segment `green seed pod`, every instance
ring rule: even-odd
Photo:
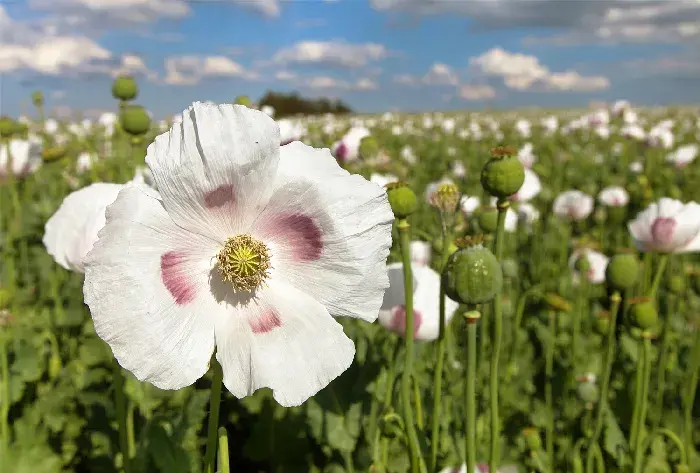
[[[138,94],[138,86],[134,78],[130,76],[120,76],[115,79],[112,86],[112,94],[115,99],[126,101],[134,100]]]
[[[594,323],[594,328],[597,333],[601,335],[606,335],[610,328],[610,314],[606,312],[602,312],[596,316]]]
[[[598,401],[600,393],[599,394],[599,389],[596,383],[588,382],[579,383],[577,391],[580,398],[583,402],[588,403],[595,403]]]
[[[517,262],[512,259],[504,259],[501,263],[501,265],[504,277],[511,279],[516,279],[518,276],[518,266]]]
[[[66,148],[62,146],[52,146],[54,147],[45,148],[41,152],[42,161],[46,163],[53,162],[57,161],[63,158],[66,154]]]
[[[672,293],[676,295],[683,295],[687,288],[685,276],[674,274],[666,278],[666,286],[668,290]]]
[[[503,283],[503,276],[501,267],[497,259],[490,250],[482,246],[480,241],[476,238],[472,240],[463,240],[457,244],[463,247],[450,256],[442,274],[446,294],[452,299],[463,304],[475,304],[489,302],[501,291]]]
[[[397,219],[405,219],[416,211],[418,203],[416,195],[410,187],[404,182],[396,182],[386,185],[388,198],[392,211]]]
[[[359,149],[359,153],[362,158],[367,159],[376,157],[379,153],[379,146],[375,138],[371,136],[365,136],[360,142]]]
[[[636,255],[621,253],[613,256],[610,260],[606,269],[606,278],[607,282],[613,289],[620,290],[626,290],[634,286],[639,276],[639,263]]]
[[[492,195],[501,198],[506,198],[516,193],[523,185],[525,178],[524,166],[517,158],[514,151],[504,147],[492,149],[492,157],[486,163],[482,169],[481,176],[481,183],[484,189]]]
[[[659,315],[653,301],[647,298],[641,298],[630,306],[630,318],[635,326],[643,330],[648,330],[658,325],[659,321]]]
[[[618,225],[624,222],[626,218],[627,214],[627,207],[623,206],[607,206],[606,209],[607,219],[608,223],[614,225]]]
[[[15,122],[12,118],[5,116],[0,116],[0,138],[10,138],[16,133],[17,129]]]
[[[583,274],[587,273],[590,270],[591,266],[588,258],[587,255],[583,254],[576,260],[574,267],[575,266],[576,271]]]
[[[44,105],[44,97],[42,92],[40,91],[36,91],[32,93],[32,101],[35,107],[40,107]]]
[[[528,448],[532,451],[537,451],[542,449],[542,443],[541,438],[537,429],[533,428],[527,428],[523,430],[523,432]]]
[[[252,101],[251,100],[248,96],[244,95],[239,95],[241,96],[237,96],[234,103],[238,105],[242,105],[246,107],[250,107],[252,105]]]
[[[498,213],[497,209],[493,208],[485,208],[480,211],[478,215],[478,220],[479,226],[482,231],[486,233],[494,233],[497,231],[498,223]]]
[[[151,119],[144,107],[137,105],[130,105],[122,109],[120,116],[120,123],[123,130],[129,134],[134,135],[138,135],[145,134],[150,128]]]

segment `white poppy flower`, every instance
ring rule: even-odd
[[[333,154],[337,160],[344,163],[356,161],[359,157],[359,150],[360,144],[363,138],[370,136],[370,133],[368,129],[364,127],[352,127],[345,135],[342,139],[334,143],[332,147]]]
[[[679,253],[700,251],[700,205],[694,201],[685,204],[678,200],[667,198],[662,198],[657,202],[652,203],[633,220],[628,224],[628,228],[638,249],[645,252]]]
[[[531,123],[527,120],[523,119],[519,119],[515,124],[515,129],[519,135],[523,138],[529,138],[531,135]]]
[[[696,159],[700,151],[700,147],[696,144],[688,144],[678,148],[673,152],[667,155],[665,160],[673,165],[678,168],[682,168]]]
[[[44,123],[44,130],[47,134],[51,135],[55,134],[58,130],[59,126],[58,122],[54,119],[47,119]]]
[[[452,174],[459,179],[463,179],[466,175],[467,171],[464,165],[461,161],[454,161],[452,164]]]
[[[463,195],[460,200],[460,207],[464,215],[467,217],[471,216],[481,205],[481,199],[477,196],[469,196]]]
[[[429,265],[431,257],[432,249],[430,244],[426,242],[422,241],[411,241],[410,248],[411,260],[414,265],[426,266]]]
[[[592,197],[578,190],[570,190],[562,193],[556,197],[553,203],[553,211],[555,215],[575,220],[582,220],[587,218],[593,210],[594,202]]]
[[[192,384],[206,373],[213,350],[223,369],[223,384],[238,398],[244,397],[263,387],[271,387],[275,399],[283,406],[298,406],[348,368],[354,358],[354,345],[331,315],[375,320],[388,284],[385,261],[389,253],[393,217],[385,190],[340,168],[327,149],[318,150],[297,142],[280,147],[279,125],[264,113],[243,106],[196,103],[182,113],[183,121],[155,139],[148,149],[146,158],[163,200],[159,200],[134,187],[124,189],[107,211],[107,223],[92,251],[86,256],[84,292],[98,335],[108,343],[120,364],[140,379],[163,389],[178,389]]]
[[[273,118],[274,118],[275,112],[275,108],[269,105],[263,105],[260,109],[262,112]]]
[[[644,166],[642,162],[638,160],[634,161],[629,164],[629,169],[632,173],[639,174],[644,171]]]
[[[412,267],[413,279],[414,335],[415,340],[430,341],[437,339],[439,332],[439,312],[440,274],[429,267],[417,265]],[[403,336],[406,330],[405,297],[405,288],[403,278],[403,263],[394,263],[387,266],[389,276],[390,286],[385,293],[378,319],[380,324],[384,327]],[[457,303],[445,296],[445,316],[448,323],[458,307]]]
[[[601,253],[590,249],[580,249],[573,252],[568,262],[569,268],[573,271],[576,278],[581,276],[576,269],[576,263],[582,256],[586,256],[589,264],[589,268],[585,276],[591,284],[599,284],[605,282],[605,274],[609,259],[608,257]]]
[[[626,206],[629,202],[629,195],[627,191],[622,187],[618,186],[609,186],[600,191],[598,195],[598,200],[604,205],[612,207],[621,207]]]
[[[542,186],[538,175],[533,171],[526,168],[525,170],[525,178],[522,186],[510,199],[517,202],[526,202],[531,200],[541,192]]]
[[[281,141],[281,145],[283,146],[294,141],[300,141],[306,134],[306,130],[303,124],[297,121],[288,119],[277,120],[280,129]]]
[[[78,173],[82,173],[90,169],[92,165],[94,159],[89,152],[81,152],[78,157],[76,163],[76,170]]]
[[[536,157],[533,153],[533,144],[528,142],[524,144],[522,148],[518,152],[517,156],[519,160],[525,168],[531,168],[536,161]]]
[[[396,176],[389,174],[372,173],[370,177],[370,182],[377,184],[381,187],[385,187],[389,183],[400,181]]]
[[[12,139],[9,144],[9,148],[12,164],[12,174],[15,176],[23,176],[35,172],[42,164],[40,145],[32,140],[26,140]],[[0,177],[10,174],[7,146],[4,144],[0,146]]]
[[[84,273],[83,259],[98,239],[98,232],[105,226],[105,213],[106,207],[113,203],[120,191],[128,185],[109,183],[95,183],[71,193],[63,201],[58,209],[46,223],[43,243],[47,251],[61,267],[72,271]],[[153,191],[145,188],[144,191],[158,195]]]
[[[455,467],[449,467],[444,469],[439,472],[441,473],[467,473],[467,468],[465,463],[463,465]],[[506,466],[499,467],[497,473],[518,473],[518,468],[514,465],[504,465]],[[489,473],[489,466],[486,464],[476,464],[475,467],[475,473]]]
[[[534,223],[540,219],[540,211],[530,203],[526,202],[518,205],[517,210],[518,219],[520,223],[526,226],[530,226]]]

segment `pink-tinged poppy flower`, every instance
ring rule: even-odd
[[[359,151],[360,143],[363,138],[370,136],[370,133],[368,129],[364,127],[353,127],[341,139],[333,144],[332,149],[333,154],[338,161],[342,163],[346,163],[356,161],[359,157]]]
[[[60,266],[68,270],[83,273],[84,271],[83,259],[92,248],[98,237],[98,232],[105,226],[105,208],[115,201],[120,191],[128,185],[134,184],[95,183],[71,193],[63,201],[58,209],[46,223],[43,243],[47,251]],[[143,190],[157,196],[156,192],[144,185]]]
[[[414,331],[414,339],[424,341],[431,341],[437,339],[439,332],[439,311],[440,275],[428,266],[412,265],[413,279]],[[405,288],[403,278],[403,263],[394,263],[387,266],[389,276],[390,286],[386,291],[379,315],[379,323],[384,327],[402,336],[405,335],[406,326],[405,299]],[[448,322],[458,307],[457,303],[445,296],[445,317]]]
[[[318,150],[296,142],[281,147],[278,124],[264,113],[241,106],[196,103],[182,113],[183,121],[155,139],[148,149],[146,158],[163,200],[134,187],[124,189],[107,211],[107,222],[91,252],[87,255],[84,294],[99,336],[109,344],[118,362],[140,379],[163,389],[178,389],[192,384],[207,372],[213,351],[223,370],[223,384],[239,399],[263,387],[271,388],[275,399],[283,406],[298,406],[349,367],[354,357],[354,345],[332,316],[350,316],[373,322],[376,318],[389,282],[385,264],[391,242],[392,214],[385,190],[340,168],[327,149]]]
[[[553,203],[553,211],[555,215],[573,220],[582,220],[588,217],[593,210],[594,204],[593,198],[583,192],[576,190],[570,190],[562,193],[556,197]]]
[[[700,147],[696,144],[689,144],[680,147],[666,156],[666,162],[670,163],[679,169],[683,168],[696,159],[700,151]]]
[[[678,200],[667,198],[661,198],[658,202],[652,203],[633,220],[628,224],[628,228],[638,249],[645,252],[675,253],[694,252],[700,251],[700,205],[694,201],[685,204]]]
[[[583,276],[592,284],[600,284],[605,282],[605,272],[609,261],[608,257],[601,253],[590,249],[580,249],[573,252],[568,262],[569,267],[574,273],[574,281]],[[587,259],[589,264],[589,268],[586,274],[580,274],[576,269],[576,264],[584,255]]]
[[[608,207],[621,207],[626,206],[629,202],[629,195],[623,187],[617,186],[610,186],[603,189],[598,195],[599,202]]]

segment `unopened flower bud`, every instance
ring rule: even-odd
[[[134,100],[138,94],[138,86],[134,78],[130,76],[122,76],[115,79],[112,86],[112,94],[115,99],[126,101]]]
[[[244,95],[240,95],[242,96],[237,96],[234,103],[238,105],[242,105],[246,107],[250,107],[252,103],[251,99],[248,96]]]
[[[629,311],[630,311],[630,318],[635,326],[643,330],[648,330],[658,325],[659,320],[659,316],[653,300],[646,297],[641,297],[632,301]]]
[[[574,266],[575,266],[576,271],[577,271],[582,274],[585,274],[590,270],[591,266],[590,262],[586,254],[584,253],[577,259]]]
[[[492,195],[501,198],[506,198],[514,194],[520,189],[524,182],[525,178],[525,173],[523,164],[517,159],[515,151],[506,147],[500,147],[492,150],[491,159],[488,160],[482,169],[481,176],[481,183],[484,189]]]
[[[596,383],[592,382],[583,382],[578,385],[577,391],[579,396],[584,403],[596,403],[599,398],[599,389]]]
[[[548,308],[557,312],[569,312],[572,310],[571,305],[567,300],[557,294],[553,293],[547,293],[544,297],[544,301],[548,307]]]
[[[0,116],[0,138],[10,138],[15,134],[16,130],[16,126],[14,121],[12,118],[5,116]]]
[[[623,291],[633,287],[639,276],[639,263],[636,255],[622,253],[613,256],[608,263],[606,270],[606,279],[608,284],[614,289]]]
[[[497,231],[498,223],[498,212],[496,208],[484,208],[479,212],[478,217],[478,223],[481,230],[486,233],[494,233]]]
[[[451,299],[464,304],[475,304],[489,302],[502,290],[503,278],[502,269],[497,259],[489,249],[483,247],[479,238],[460,240],[456,245],[462,247],[449,258],[442,275],[445,286],[445,292]]]
[[[531,451],[537,451],[542,449],[542,443],[540,435],[536,428],[526,428],[523,430],[523,434],[527,443],[528,447]]]
[[[58,145],[60,146],[55,146],[47,148],[42,149],[41,154],[42,161],[47,162],[45,163],[53,162],[57,161],[61,159],[66,155],[66,151],[65,147]]]
[[[675,295],[681,295],[685,293],[687,287],[685,277],[677,274],[673,274],[666,278],[666,286],[669,291]]]
[[[601,335],[606,335],[610,328],[610,313],[605,311],[596,315],[594,323],[594,328],[597,333]]]
[[[403,181],[395,182],[386,185],[388,198],[392,211],[397,219],[404,219],[414,213],[417,208],[418,203],[416,195],[410,187]]]
[[[503,272],[504,277],[511,279],[516,279],[518,276],[518,266],[517,262],[512,259],[505,259],[501,261],[501,265]]]

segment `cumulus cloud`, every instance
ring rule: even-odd
[[[590,41],[623,41],[628,42],[661,41],[683,41],[700,37],[700,3],[696,0],[590,0],[574,1],[550,0],[491,0],[487,1],[453,0],[369,0],[374,9],[386,11],[402,11],[427,15],[445,13],[459,14],[472,19],[481,28],[539,27],[557,29],[565,32],[542,40],[559,44],[567,44]]]
[[[492,87],[487,85],[482,85],[466,84],[459,87],[459,97],[465,100],[472,101],[488,100],[496,97],[496,91]]]
[[[254,79],[256,75],[228,57],[222,56],[213,56],[203,57],[187,55],[183,56],[170,57],[165,60],[165,69],[166,75],[164,79],[165,83],[171,85],[195,85],[205,78],[222,77],[235,77],[249,80]]]
[[[316,77],[300,79],[297,84],[298,86],[314,90],[333,91],[372,91],[378,89],[378,84],[370,79],[368,78],[361,78],[354,82],[346,81],[327,76],[316,76]]]
[[[414,76],[410,74],[398,74],[393,77],[393,82],[397,84],[411,86],[425,85],[440,86],[456,86],[459,82],[459,77],[452,67],[443,63],[434,63],[423,76]]]
[[[500,48],[494,48],[477,57],[470,59],[470,67],[475,73],[490,77],[502,78],[506,87],[519,90],[592,91],[607,89],[610,85],[609,79],[602,76],[582,76],[577,72],[570,70],[559,72],[551,72],[546,66],[542,65],[537,57],[519,53],[511,53]]]
[[[302,41],[290,47],[282,49],[274,55],[272,61],[277,64],[314,64],[327,65],[348,68],[362,67],[373,61],[378,61],[388,56],[388,51],[383,45],[374,43],[354,44],[338,41]]]

